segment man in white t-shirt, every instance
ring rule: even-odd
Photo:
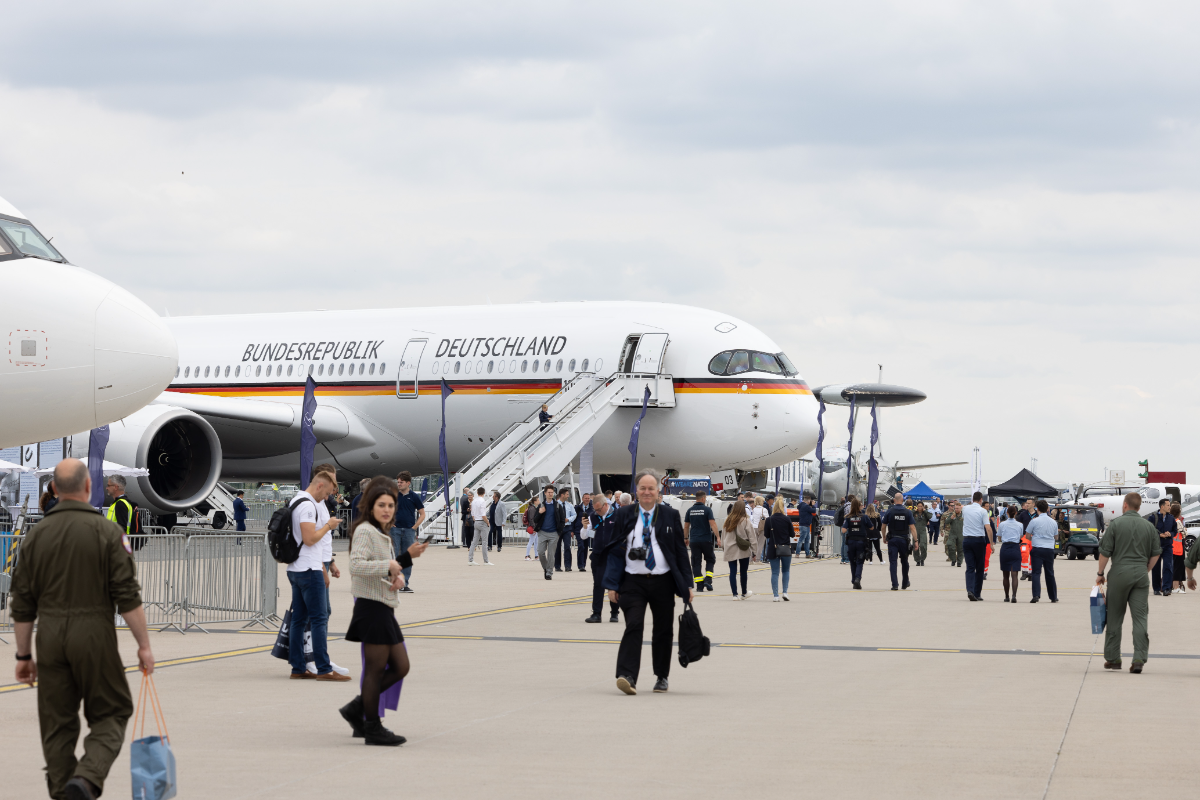
[[[338,517],[331,518],[324,500],[336,491],[336,474],[331,466],[323,464],[315,468],[312,480],[306,490],[298,493],[291,501],[293,535],[301,546],[299,557],[287,567],[287,575],[292,588],[291,618],[289,628],[289,658],[292,679],[313,679],[325,681],[349,681],[351,676],[334,671],[327,650],[328,602],[324,573],[326,556],[331,554],[331,533],[341,523]],[[307,671],[303,643],[305,626],[310,629],[316,674]]]
[[[481,486],[476,489],[476,494],[470,505],[470,511],[473,522],[474,533],[471,542],[468,560],[470,566],[474,565],[473,557],[477,546],[482,550],[485,565],[491,565],[488,555],[487,541],[490,530],[490,523],[488,519],[490,504],[486,496],[486,489]]]

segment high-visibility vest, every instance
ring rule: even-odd
[[[116,510],[117,503],[124,503],[128,509],[127,522],[125,526],[125,532],[128,536],[132,531],[132,527],[134,524],[134,514],[132,506],[126,498],[122,496],[115,501],[108,509],[106,513],[107,519],[116,523]]]
[[[1173,555],[1177,557],[1183,556],[1184,552],[1184,532],[1177,530],[1173,538]]]

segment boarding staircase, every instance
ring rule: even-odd
[[[607,376],[581,372],[567,381],[546,403],[553,420],[542,426],[536,411],[525,420],[514,424],[499,438],[451,478],[458,488],[483,486],[489,493],[495,489],[503,498],[522,486],[529,486],[540,479],[550,481],[560,474],[619,407],[641,407],[646,389],[650,390],[649,407],[670,409],[676,405],[672,376],[660,374],[615,373]],[[440,538],[449,534],[444,495],[440,492],[425,502],[427,516],[421,530],[437,531]]]

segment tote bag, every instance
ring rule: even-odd
[[[170,743],[161,707],[151,675],[144,673],[137,707],[135,711],[131,749],[131,774],[132,796],[135,800],[166,800],[176,797],[176,762]],[[158,736],[145,736],[145,714],[147,705],[152,709],[158,732]],[[139,726],[143,735],[138,737]]]

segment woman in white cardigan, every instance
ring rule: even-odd
[[[728,563],[730,571],[729,577],[734,600],[745,599],[751,594],[747,587],[749,561],[754,550],[756,537],[753,527],[742,503],[735,502],[724,522],[722,536],[722,544],[724,559]],[[742,590],[738,594],[737,577],[740,569]]]
[[[358,511],[358,523],[351,533],[350,560],[351,588],[355,601],[352,617],[345,639],[362,644],[364,664],[361,694],[339,710],[357,736],[363,736],[366,745],[398,746],[407,740],[382,726],[378,711],[380,694],[407,675],[410,664],[394,609],[398,606],[397,591],[406,585],[401,569],[411,566],[413,557],[419,557],[427,544],[415,543],[397,558],[389,532],[394,519],[398,487],[390,478],[379,476],[371,480],[363,492]]]

